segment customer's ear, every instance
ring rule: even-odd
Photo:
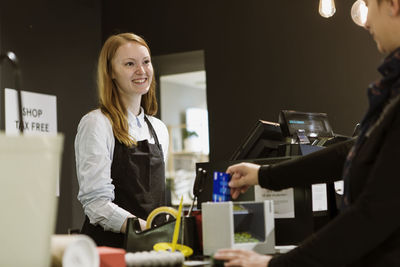
[[[390,4],[390,15],[394,17],[400,15],[400,0],[389,0]]]

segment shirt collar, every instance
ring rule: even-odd
[[[136,126],[140,128],[141,128],[144,123],[144,110],[141,106],[140,108],[140,112],[138,116],[135,116],[132,112],[128,110],[128,122],[130,127]]]

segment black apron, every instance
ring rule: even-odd
[[[164,206],[166,202],[165,197],[165,167],[162,149],[160,145],[154,129],[145,115],[144,117],[149,130],[155,141],[155,144],[150,144],[148,140],[138,141],[136,146],[128,147],[121,143],[116,138],[111,171],[112,183],[115,187],[114,193],[115,197],[113,203],[126,210],[145,221],[151,211],[160,206]],[[89,218],[86,216],[84,224],[82,228],[81,233],[92,237],[98,246],[106,246],[122,248],[124,241],[124,234],[104,230],[102,226],[90,224]]]

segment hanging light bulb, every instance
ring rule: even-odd
[[[328,18],[332,16],[333,16],[336,11],[334,0],[320,0],[319,5],[319,12],[322,17]]]
[[[368,8],[365,3],[364,0],[356,0],[352,6],[351,11],[351,16],[354,22],[358,25],[364,27],[367,19],[368,9]]]

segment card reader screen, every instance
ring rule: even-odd
[[[294,136],[298,130],[304,130],[306,135],[309,137],[329,137],[333,136],[333,132],[329,123],[326,113],[317,113],[301,112],[289,110],[283,110],[280,114],[280,118],[279,118],[282,130],[285,134],[290,136]]]

